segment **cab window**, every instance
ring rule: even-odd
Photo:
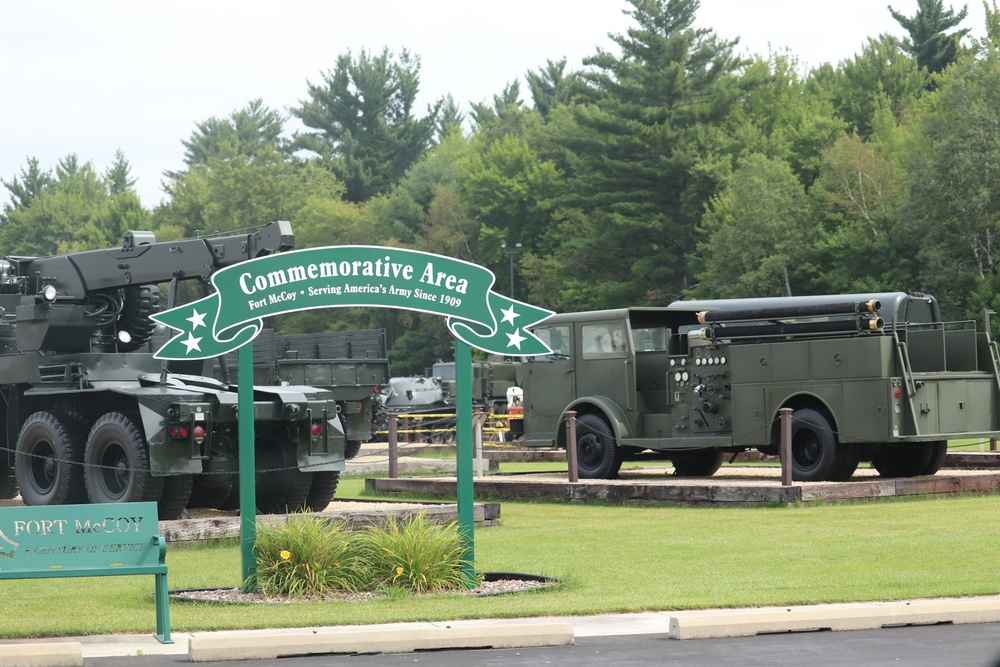
[[[581,327],[582,354],[583,358],[596,358],[619,357],[627,356],[629,348],[624,324],[588,324]]]
[[[571,337],[569,325],[561,326],[542,327],[533,330],[533,333],[543,342],[548,345],[552,353],[548,358],[566,358],[570,357],[572,351],[570,347]],[[546,358],[546,355],[540,358]]]

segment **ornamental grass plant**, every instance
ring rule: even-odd
[[[460,588],[465,584],[463,572],[465,549],[457,523],[441,524],[433,523],[422,513],[404,520],[391,519],[383,525],[354,530],[344,521],[330,521],[311,514],[295,514],[283,523],[259,525],[255,544],[256,576],[257,586],[264,595],[298,598],[323,598],[332,594],[398,590],[416,593],[427,593]]]
[[[465,547],[456,523],[441,524],[433,523],[422,513],[404,520],[392,518],[382,525],[370,527],[365,538],[369,551],[371,584],[372,588],[396,587],[406,589],[416,593],[423,593],[462,588],[467,583],[463,571]]]
[[[345,521],[328,521],[311,514],[295,514],[289,516],[286,522],[278,524],[259,523],[255,545],[255,556],[257,571],[257,586],[266,595],[294,597],[322,597],[332,591],[355,592],[364,586],[368,578],[367,550],[358,535],[349,529]]]

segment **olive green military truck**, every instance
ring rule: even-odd
[[[524,362],[519,369],[525,404],[523,445],[566,447],[565,411],[577,412],[579,475],[586,478],[614,478],[623,461],[650,456],[671,460],[677,475],[702,476],[714,474],[727,455],[750,449],[777,455],[780,441],[780,408],[792,408],[792,462],[794,479],[804,481],[849,479],[861,461],[870,461],[882,476],[933,475],[942,465],[949,439],[997,437],[1000,388],[997,350],[987,331],[978,331],[975,322],[943,322],[937,300],[926,294],[882,293],[874,294],[674,302],[668,307],[633,308],[554,315],[534,329],[554,353]]]
[[[238,418],[254,418],[258,511],[271,512],[300,507],[325,507],[333,494],[345,459],[345,440],[334,395],[327,387],[255,385],[251,413],[240,415],[237,385],[212,378],[212,360],[162,361],[155,358],[150,343],[157,331],[150,316],[160,308],[159,284],[170,282],[170,300],[174,301],[179,281],[196,281],[208,288],[211,275],[223,267],[292,248],[294,239],[290,224],[279,220],[246,233],[157,242],[152,232],[128,232],[120,247],[43,257],[7,257],[0,260],[0,419],[4,425],[0,449],[0,499],[20,495],[27,505],[157,501],[161,518],[176,518],[198,488],[225,499],[237,479],[239,467]]]

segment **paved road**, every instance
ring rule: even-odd
[[[331,655],[281,659],[281,667],[362,667],[420,665],[439,667],[465,667],[474,663],[477,667],[550,665],[557,667],[680,665],[687,667],[716,667],[720,665],[739,665],[743,667],[841,667],[845,665],[927,667],[1000,667],[1000,624],[970,624],[906,627],[850,632],[788,633],[733,639],[673,640],[662,634],[651,634],[578,638],[573,645],[555,648],[425,652],[395,655]],[[162,667],[191,664],[185,655],[85,658],[84,667]],[[261,666],[260,661],[199,663],[204,665]]]

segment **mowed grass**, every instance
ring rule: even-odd
[[[476,528],[474,544],[478,571],[538,573],[563,580],[550,590],[484,597],[456,595],[394,596],[376,600],[272,605],[222,605],[206,603],[171,602],[172,631],[381,623],[387,622],[755,606],[1000,594],[1000,536],[993,525],[1000,512],[1000,495],[741,509],[546,503],[502,501],[500,526]],[[5,638],[155,631],[153,576],[3,581],[4,617],[0,635]],[[234,587],[241,581],[240,545],[231,540],[215,544],[168,548],[169,588]],[[345,477],[337,497],[357,497],[363,493],[363,479]]]

